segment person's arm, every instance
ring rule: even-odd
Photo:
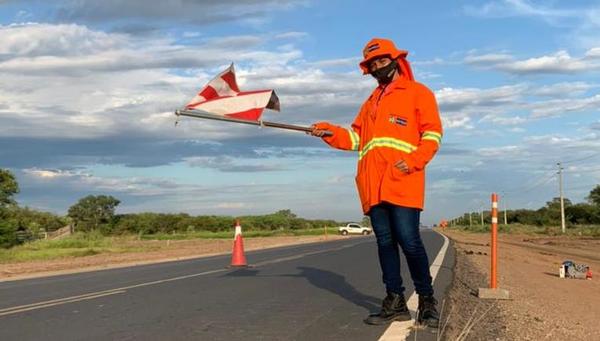
[[[359,127],[356,123],[352,125],[352,129],[346,129],[342,127],[325,122],[319,122],[312,125],[313,130],[311,134],[322,138],[326,143],[335,148],[343,150],[358,151],[360,143]],[[333,134],[329,136],[324,136],[324,131],[328,131]]]
[[[424,169],[426,165],[434,156],[440,147],[443,131],[436,100],[434,95],[428,88],[423,88],[417,99],[417,107],[419,118],[419,126],[420,140],[416,150],[409,154],[406,154],[403,159],[405,165],[402,165],[402,161],[398,162],[397,167],[404,170],[408,173]]]

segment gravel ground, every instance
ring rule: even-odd
[[[558,277],[558,268],[565,259],[587,264],[597,274],[600,269],[600,240],[557,236],[553,237],[534,237],[526,235],[500,235],[498,250],[498,287],[509,291],[511,300],[484,300],[477,297],[478,287],[489,287],[489,234],[476,234],[447,230],[445,234],[450,237],[457,252],[454,282],[445,303],[443,322],[448,322],[443,335],[446,340],[586,340],[600,340],[600,327],[597,320],[600,315],[600,282],[597,277],[590,280],[562,279]],[[476,321],[470,329],[470,321]]]

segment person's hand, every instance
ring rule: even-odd
[[[402,172],[406,174],[410,173],[409,172],[409,167],[405,160],[402,160],[404,159],[398,161],[393,165]]]
[[[319,122],[310,126],[311,131],[306,133],[314,136],[318,137],[322,137],[330,130],[326,129],[331,125],[327,122]]]

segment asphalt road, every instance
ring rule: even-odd
[[[301,245],[245,253],[251,268],[243,269],[229,269],[230,256],[221,256],[76,274],[0,283],[0,340],[312,340],[378,340],[387,327],[366,325],[361,321],[370,312],[377,312],[384,293],[379,267],[374,236],[351,238],[323,243]],[[446,258],[435,282],[436,295],[440,302],[450,282],[453,259],[452,255]],[[426,230],[422,234],[431,263],[445,241],[439,234]],[[401,268],[407,289],[407,298],[413,293],[413,287],[404,261]]]

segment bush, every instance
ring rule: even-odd
[[[0,248],[8,248],[18,244],[19,242],[17,238],[17,226],[14,222],[4,219],[0,219]]]

